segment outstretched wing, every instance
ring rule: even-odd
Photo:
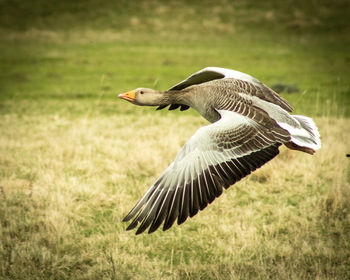
[[[133,220],[127,229],[133,229],[141,223],[136,234],[140,234],[150,226],[149,233],[153,232],[164,222],[163,230],[169,229],[177,218],[179,224],[183,223],[188,216],[193,217],[198,211],[203,209],[217,197],[221,195],[223,187],[227,188],[267,162],[276,156],[279,152],[278,148],[280,144],[276,139],[273,131],[259,124],[250,118],[231,111],[219,110],[221,117],[219,121],[199,129],[181,149],[175,159],[151,187],[142,198],[124,219],[123,221]]]
[[[280,106],[287,111],[290,112],[293,110],[286,100],[285,100],[274,91],[266,86],[258,80],[250,75],[234,70],[217,67],[207,67],[193,74],[186,79],[175,85],[168,90],[181,90],[193,85],[200,84],[214,80],[230,78],[236,80],[237,91],[250,95],[254,95],[262,99],[276,104]],[[181,106],[181,111],[186,110],[190,107],[180,104],[171,104],[168,110],[174,110]],[[158,106],[157,110],[163,109],[169,105]]]
[[[233,71],[234,70],[223,69],[225,68],[211,67],[207,67],[193,74],[184,80],[170,88],[169,90],[181,90],[187,87],[194,85],[199,84],[218,79],[221,79],[230,76],[230,75],[229,71]]]

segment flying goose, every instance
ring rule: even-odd
[[[123,220],[127,221],[134,219],[126,229],[132,230],[140,224],[135,234],[143,233],[149,226],[149,233],[155,232],[164,221],[163,230],[169,229],[175,221],[180,225],[189,217],[193,217],[198,211],[202,210],[226,189],[275,157],[279,152],[279,146],[283,144],[289,148],[312,154],[321,147],[320,135],[316,126],[311,118],[303,116],[289,114],[292,110],[291,106],[282,97],[252,76],[238,71],[215,67],[207,67],[195,73],[166,91],[159,91],[146,88],[139,88],[119,95],[120,98],[141,106],[157,106],[162,109],[170,105],[169,110],[177,109],[186,110],[191,107],[198,111],[210,124],[201,128],[186,142],[172,162]]]

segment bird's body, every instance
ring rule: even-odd
[[[170,110],[178,108],[185,110],[191,107],[198,111],[205,119],[212,123],[199,129],[187,142],[179,152],[175,159],[143,197],[123,220],[127,221],[134,218],[128,229],[134,228],[141,222],[137,234],[142,232],[150,226],[149,232],[154,232],[164,220],[163,230],[169,229],[177,218],[178,225],[204,208],[222,193],[222,187],[227,188],[256,169],[260,167],[278,154],[278,147],[283,144],[289,148],[313,154],[321,145],[318,131],[313,121],[309,117],[290,115],[292,108],[282,97],[251,76],[237,71],[214,67],[207,67],[164,92],[141,88],[119,96],[137,105],[159,106],[158,110],[170,105]]]

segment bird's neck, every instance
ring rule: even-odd
[[[186,97],[189,92],[188,90],[172,90],[170,91],[166,91],[162,92],[162,98],[159,100],[160,102],[159,106],[160,105],[176,104],[180,104],[189,105],[188,102],[188,98],[186,98]]]

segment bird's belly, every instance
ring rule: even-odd
[[[197,109],[195,108],[201,115],[203,117],[210,122],[213,123],[219,120],[220,119],[220,115],[219,114],[215,109],[211,107],[206,107],[208,108],[201,108]]]

